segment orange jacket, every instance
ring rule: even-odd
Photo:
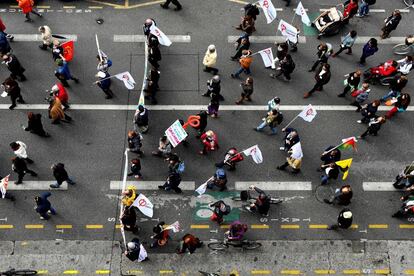
[[[242,56],[239,61],[240,64],[243,69],[248,69],[250,66],[252,62],[253,58],[250,56]]]
[[[26,14],[32,11],[34,3],[33,0],[15,0],[18,2],[18,6],[21,8],[23,13]]]

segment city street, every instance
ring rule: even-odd
[[[303,25],[298,15],[292,20],[301,30],[298,51],[291,54],[296,66],[291,82],[269,78],[271,70],[265,68],[260,55],[254,55],[251,68],[254,85],[253,101],[235,105],[241,94],[240,83],[246,76],[236,79],[230,77],[240,66],[229,58],[235,53],[234,42],[241,33],[233,27],[239,24],[246,2],[238,0],[181,0],[183,10],[163,9],[158,5],[164,1],[136,0],[76,1],[38,0],[37,5],[42,18],[32,15],[34,23],[26,23],[15,1],[1,1],[0,16],[15,40],[9,44],[26,70],[27,81],[19,83],[26,104],[18,104],[14,110],[9,110],[10,97],[0,98],[0,177],[10,174],[9,190],[17,201],[0,200],[0,272],[12,268],[38,270],[47,275],[75,274],[82,275],[195,275],[198,270],[240,275],[346,275],[405,275],[414,274],[413,243],[414,217],[402,218],[391,217],[401,206],[401,192],[393,188],[394,177],[413,161],[414,107],[398,114],[385,123],[377,136],[358,140],[357,151],[343,150],[341,159],[354,158],[347,180],[330,180],[328,185],[321,186],[320,155],[328,146],[340,144],[343,138],[362,135],[367,125],[356,123],[361,117],[350,104],[353,99],[349,94],[344,98],[336,97],[342,92],[345,75],[358,69],[365,70],[388,60],[404,58],[393,54],[392,48],[414,32],[414,9],[405,10],[398,28],[385,40],[379,38],[383,21],[395,8],[405,9],[404,1],[377,0],[368,17],[354,17],[338,35],[317,39],[317,30]],[[143,135],[142,181],[128,176],[128,185],[132,184],[154,204],[154,217],[149,219],[137,210],[138,235],[127,232],[127,242],[137,236],[148,251],[149,261],[140,263],[121,257],[122,239],[119,220],[121,191],[128,131],[133,129],[133,120],[144,76],[145,50],[142,25],[148,17],[174,42],[170,47],[161,46],[160,79],[157,105],[145,104],[149,111],[149,132]],[[203,97],[212,74],[203,71],[203,56],[209,44],[215,44],[218,53],[217,66],[221,81],[221,93],[225,99],[221,102],[218,119],[209,117],[207,130],[213,130],[218,136],[219,149],[204,156],[197,153],[203,148],[195,130],[188,128],[188,146],[179,145],[173,150],[185,162],[186,168],[182,176],[182,194],[157,190],[168,177],[168,163],[150,153],[158,148],[159,139],[173,122],[207,109],[210,99]],[[47,24],[54,33],[75,39],[75,53],[70,65],[71,73],[81,80],[78,84],[71,81],[68,89],[70,108],[67,112],[74,120],[70,123],[52,124],[48,116],[47,92],[57,81],[54,72],[56,68],[50,50],[41,51],[38,27]],[[229,224],[236,220],[249,224],[245,238],[260,241],[264,246],[258,251],[244,252],[236,249],[216,254],[205,246],[191,255],[175,255],[178,243],[186,233],[192,233],[206,244],[211,240],[222,240]],[[320,42],[330,42],[337,51],[343,37],[352,29],[359,33],[351,55],[342,54],[329,60],[332,76],[330,82],[306,100],[302,95],[314,86],[314,72],[307,72],[316,59],[316,48]],[[257,144],[263,153],[263,163],[255,164],[250,156],[238,164],[236,171],[227,171],[228,191],[211,191],[200,197],[193,191],[214,174],[216,162],[222,161],[226,150],[232,147],[242,150]],[[290,125],[299,131],[304,156],[301,171],[297,175],[275,169],[286,161],[286,154],[279,150],[284,138],[282,128],[308,105],[312,104],[318,113],[311,123],[298,118]],[[112,79],[113,99],[106,99],[101,89],[94,84],[97,64],[95,34],[99,36],[100,48],[112,59],[111,76],[128,70],[136,81],[134,90],[128,90],[120,80]],[[247,212],[240,202],[231,200],[253,183],[284,202],[272,206],[268,218]],[[354,195],[349,206],[353,214],[353,225],[348,230],[328,231],[327,227],[335,223],[343,207],[322,202],[344,184],[351,184]],[[275,51],[274,40],[284,41],[275,21],[268,25],[261,9],[249,48],[254,52],[270,47]],[[14,185],[18,175],[10,169],[14,155],[9,145],[12,141],[23,141],[34,164],[27,165],[39,176],[26,175],[21,185]],[[284,120],[273,137],[268,128],[261,132],[254,131],[267,112],[267,102],[275,96],[280,97]],[[170,224],[178,220],[182,231],[172,234],[172,240],[163,248],[149,248],[153,228],[160,220]],[[40,220],[34,209],[34,196],[52,189],[49,199],[58,213],[49,220]],[[55,182],[50,166],[59,162],[64,163],[69,175],[77,182],[73,186],[65,183],[56,191],[48,186]],[[221,226],[209,220],[211,213],[208,204],[221,198],[233,208]],[[52,137],[43,138],[22,129],[26,125],[28,111],[42,114],[43,127]],[[311,18],[341,2],[328,0],[302,2]],[[358,65],[362,47],[372,37],[377,37],[379,51],[362,67]],[[285,8],[285,1],[273,0],[279,18],[291,23],[298,1]],[[370,102],[389,92],[385,86],[371,85]],[[412,93],[414,84],[411,72],[403,92]],[[10,74],[3,63],[0,72],[2,83]],[[384,115],[391,108],[382,104],[377,115]],[[128,152],[128,160],[136,158],[137,154]],[[97,24],[96,19],[103,19],[103,24]]]

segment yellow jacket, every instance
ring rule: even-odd
[[[122,203],[126,206],[128,207],[132,205],[132,204],[135,200],[137,196],[136,193],[136,187],[132,185],[131,185],[127,187],[127,191],[128,190],[132,191],[132,195],[130,196],[124,195],[124,197],[122,199]]]
[[[211,52],[208,50],[207,50],[204,57],[203,61],[203,65],[207,66],[208,67],[212,67],[216,64],[217,56],[217,51]]]

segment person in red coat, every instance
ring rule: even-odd
[[[19,8],[23,9],[22,10],[22,13],[25,14],[26,20],[24,21],[29,22],[33,22],[33,21],[30,17],[30,13],[36,14],[38,17],[42,17],[42,16],[34,7],[34,0],[16,0],[18,3]]]
[[[67,92],[65,88],[62,83],[58,82],[51,88],[51,92],[50,95],[56,98],[60,98],[59,99],[64,107],[64,110],[69,108],[69,104],[68,103],[69,97]]]
[[[2,20],[0,16],[0,31],[4,33],[9,40],[12,41],[14,38],[14,36],[6,33],[6,31],[5,33],[6,27],[3,21]]]
[[[217,135],[212,131],[210,130],[208,131],[205,132],[205,133],[201,135],[200,139],[203,145],[203,151],[202,149],[199,153],[202,155],[208,154],[206,153],[209,151],[213,151],[217,149],[218,147]]]

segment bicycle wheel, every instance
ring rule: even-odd
[[[404,0],[405,5],[408,7],[410,7],[414,5],[414,0]]]
[[[395,78],[392,77],[388,77],[380,79],[380,81],[381,85],[385,86],[389,86],[391,81]]]
[[[242,248],[247,250],[251,250],[256,249],[262,246],[262,244],[254,241],[245,241],[247,242],[243,242]]]
[[[411,51],[411,47],[406,45],[407,44],[399,44],[395,46],[394,45],[393,50],[394,54],[401,55],[406,55],[410,53]],[[414,0],[411,0],[413,1],[414,1]]]
[[[203,272],[205,271],[199,271],[199,273],[205,276],[221,276],[219,274],[213,273]]]
[[[234,201],[241,201],[243,200],[239,197],[241,196],[237,196],[230,198]]]
[[[227,249],[228,247],[228,245],[227,245],[222,242],[211,242],[213,243],[209,243],[208,246],[210,249],[218,251]]]
[[[14,274],[10,274],[13,275],[36,275],[38,274],[37,271],[33,270],[16,270],[18,271],[13,271]]]

